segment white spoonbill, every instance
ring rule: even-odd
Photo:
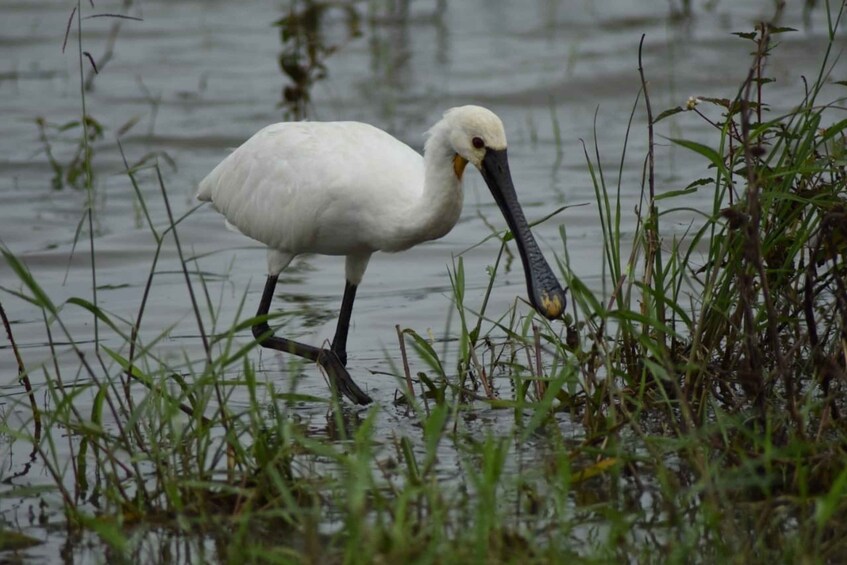
[[[326,371],[334,389],[360,405],[372,401],[353,381],[346,370],[346,344],[354,297],[372,254],[377,251],[397,252],[446,235],[458,221],[463,201],[462,177],[467,162],[475,166],[481,173],[513,233],[523,263],[530,302],[542,315],[553,320],[563,313],[566,296],[531,233],[517,199],[507,159],[507,143],[503,125],[497,114],[476,105],[449,109],[429,131],[423,157],[407,145],[374,126],[356,122],[283,122],[264,127],[222,161],[199,185],[197,199],[208,201],[225,216],[228,225],[268,246],[268,276],[256,316],[266,320],[279,275],[298,254],[309,253],[346,256],[346,284],[335,335],[329,350],[275,336],[265,320],[251,328],[261,346],[293,354],[318,362]]]

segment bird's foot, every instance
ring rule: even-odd
[[[343,362],[337,353],[330,350],[323,349],[318,356],[317,363],[323,367],[329,378],[332,388],[338,393],[342,394],[355,404],[364,405],[370,404],[372,400],[365,392],[360,389],[352,379],[345,367],[346,361],[346,354]]]

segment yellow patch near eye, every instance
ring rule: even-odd
[[[457,154],[453,157],[453,167],[455,175],[460,181],[462,178],[463,172],[468,162],[466,159]]]
[[[542,293],[542,306],[545,311],[545,315],[549,318],[555,318],[561,315],[563,310],[564,305],[559,295],[555,295],[551,297],[546,293]]]

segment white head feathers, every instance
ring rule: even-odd
[[[429,130],[425,150],[429,152],[434,150],[440,152],[448,149],[451,154],[457,154],[476,166],[480,166],[486,150],[501,150],[507,147],[506,135],[503,124],[499,117],[491,111],[483,107],[469,105],[449,109],[444,113],[443,118]]]

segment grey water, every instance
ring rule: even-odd
[[[349,3],[353,10],[327,9],[320,20],[321,76],[311,85],[304,113],[311,120],[358,120],[375,124],[422,151],[425,130],[450,106],[479,103],[497,112],[506,124],[513,177],[526,215],[532,222],[563,206],[568,208],[533,230],[551,262],[565,255],[560,229],[566,230],[570,269],[593,289],[608,289],[594,189],[585,159],[599,147],[607,184],[620,187],[623,233],[632,234],[641,193],[647,138],[638,67],[638,46],[644,34],[643,62],[654,112],[685,104],[689,97],[732,97],[748,71],[752,43],[731,34],[748,31],[773,13],[773,1],[693,2],[687,15],[681,2],[556,0],[385,1]],[[84,18],[81,47],[99,66],[97,75],[83,56],[86,112],[104,128],[94,145],[94,195],[67,185],[58,191],[52,161],[67,167],[77,153],[81,110],[79,46],[75,20],[62,49],[74,2],[19,0],[0,4],[0,242],[25,263],[55,304],[76,296],[93,299],[86,208],[92,205],[98,307],[130,321],[137,313],[156,246],[128,176],[117,141],[130,164],[157,157],[175,216],[181,217],[195,208],[194,187],[227,153],[264,125],[292,117],[284,92],[291,78],[279,70],[279,56],[287,49],[274,22],[290,13],[287,2],[159,1],[83,3],[86,15],[121,13],[138,19]],[[467,305],[479,307],[500,245],[495,239],[476,245],[491,233],[485,222],[504,230],[505,224],[478,173],[469,169],[465,175],[465,206],[460,222],[448,236],[397,255],[375,254],[357,296],[348,347],[352,377],[384,407],[381,424],[387,430],[410,425],[391,405],[399,383],[389,375],[400,359],[395,325],[448,341],[457,332],[448,270],[460,255],[465,263]],[[178,233],[191,268],[202,275],[219,319],[207,331],[222,331],[255,312],[264,281],[266,256],[260,244],[226,230],[217,212],[204,205],[179,222]],[[303,256],[283,275],[273,307],[291,312],[283,331],[314,344],[331,339],[344,285],[342,258]],[[163,360],[202,356],[202,346],[174,245],[166,242],[140,331],[147,340],[166,332],[156,351]],[[813,76],[827,43],[825,13],[794,2],[786,8],[782,23],[798,31],[783,35],[768,68],[770,100],[791,105],[803,98],[803,75]],[[658,125],[657,192],[677,190],[710,173],[703,159],[669,142],[677,136],[709,144],[718,134],[702,120],[685,112]],[[22,291],[21,282],[5,262],[0,264],[0,300],[10,319],[15,338],[38,386],[50,354],[41,311],[7,290]],[[0,343],[0,412],[11,422],[26,405],[11,401],[21,395],[16,362],[4,333]],[[488,312],[503,312],[525,293],[522,271],[516,266],[498,275]],[[149,168],[137,174],[144,203],[154,224],[163,230],[169,223],[157,180]],[[0,479],[15,476],[29,460],[29,445],[0,437]],[[279,354],[254,353],[262,376],[290,389],[289,360]],[[94,340],[92,315],[83,309],[66,306],[61,317],[80,344]],[[304,369],[310,377],[297,380],[297,392],[323,397],[329,393],[317,369]],[[19,520],[35,499],[1,500],[0,519]],[[51,483],[39,465],[0,488]],[[710,210],[712,194],[702,191],[691,196],[691,209]],[[301,414],[319,430],[324,409],[304,406]],[[58,358],[73,374],[79,361],[64,348]],[[682,214],[668,218],[683,233],[695,217]],[[475,425],[508,427],[494,412]],[[621,160],[631,114],[633,122],[622,167]],[[122,342],[104,333],[104,344],[118,346]],[[52,536],[35,525],[35,535]],[[33,555],[49,559],[50,549]]]

